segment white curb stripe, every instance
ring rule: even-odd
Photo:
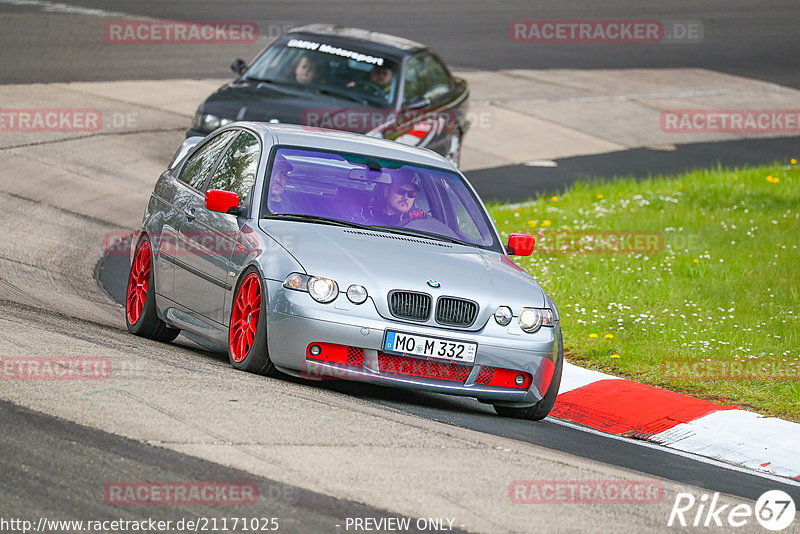
[[[794,479],[800,478],[800,424],[739,409],[716,411],[687,423],[681,423],[670,429],[652,436],[649,441],[668,448],[719,460],[754,471]],[[587,369],[565,362],[559,395],[580,388],[601,380],[621,379],[601,372]],[[614,435],[594,430],[605,435]]]
[[[712,413],[687,423],[683,423],[651,437],[651,441],[676,449],[694,453],[722,460],[751,469],[767,473],[794,478],[800,476],[800,424],[765,416],[742,410],[724,410]]]
[[[621,378],[616,377],[597,371],[582,368],[565,361],[563,371],[561,383],[559,390],[559,394],[561,394],[583,387],[600,380],[616,379],[618,380]]]
[[[569,421],[548,416],[545,420],[549,422],[607,438],[634,444],[648,448],[658,450],[669,454],[686,458],[706,464],[736,472],[747,474],[793,486],[800,487],[800,480],[792,478],[788,479],[782,476],[778,476],[763,472],[759,472],[723,461],[716,459],[706,457],[690,452],[683,451],[675,449],[665,448],[661,445],[655,444],[645,441],[620,436],[604,432]]]

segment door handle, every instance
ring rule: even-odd
[[[186,212],[187,221],[190,222],[194,221],[194,220],[196,216],[195,208],[188,208]]]

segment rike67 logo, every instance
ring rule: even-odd
[[[666,526],[721,527],[740,527],[750,524],[753,517],[764,528],[771,531],[781,531],[790,526],[794,520],[796,512],[795,502],[790,495],[780,490],[770,490],[761,495],[753,507],[749,504],[738,504],[734,506],[720,503],[719,498],[720,494],[716,491],[710,498],[708,494],[703,494],[699,499],[690,493],[678,493]]]

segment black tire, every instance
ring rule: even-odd
[[[227,350],[230,364],[236,369],[256,374],[275,377],[280,374],[269,357],[268,351],[266,311],[268,301],[263,281],[257,269],[250,266],[242,275],[237,283],[233,299],[229,327]],[[243,351],[234,348],[234,336],[235,332],[234,319],[244,283],[250,283],[257,282],[260,295],[260,307],[258,312],[257,323],[252,342],[247,348],[243,356],[239,353]],[[248,318],[248,322],[252,319]]]
[[[557,361],[553,377],[546,393],[540,401],[529,407],[519,408],[496,405],[493,406],[498,415],[511,418],[526,419],[537,421],[541,420],[547,417],[551,411],[556,401],[560,385],[563,367],[563,347],[559,347],[558,361]]]
[[[179,329],[172,328],[159,318],[156,309],[152,255],[152,248],[146,235],[139,241],[129,273],[128,287],[126,292],[125,317],[128,330],[135,335],[163,342],[169,342],[175,339],[180,333]],[[149,268],[149,274],[142,276],[142,271],[136,267],[144,267],[144,261],[140,261],[137,266],[137,260],[143,260],[139,255],[144,253],[145,247],[147,251]],[[142,287],[138,282],[142,282],[145,278],[148,280],[147,287],[144,291],[143,304],[141,300]]]

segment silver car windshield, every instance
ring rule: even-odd
[[[397,161],[373,158],[362,155],[316,151],[292,148],[280,148],[274,153],[268,187],[267,216],[277,217],[290,215],[322,218],[367,226],[377,229],[401,230],[422,235],[429,235],[487,248],[496,248],[497,242],[487,215],[459,174],[445,170],[416,166]]]

